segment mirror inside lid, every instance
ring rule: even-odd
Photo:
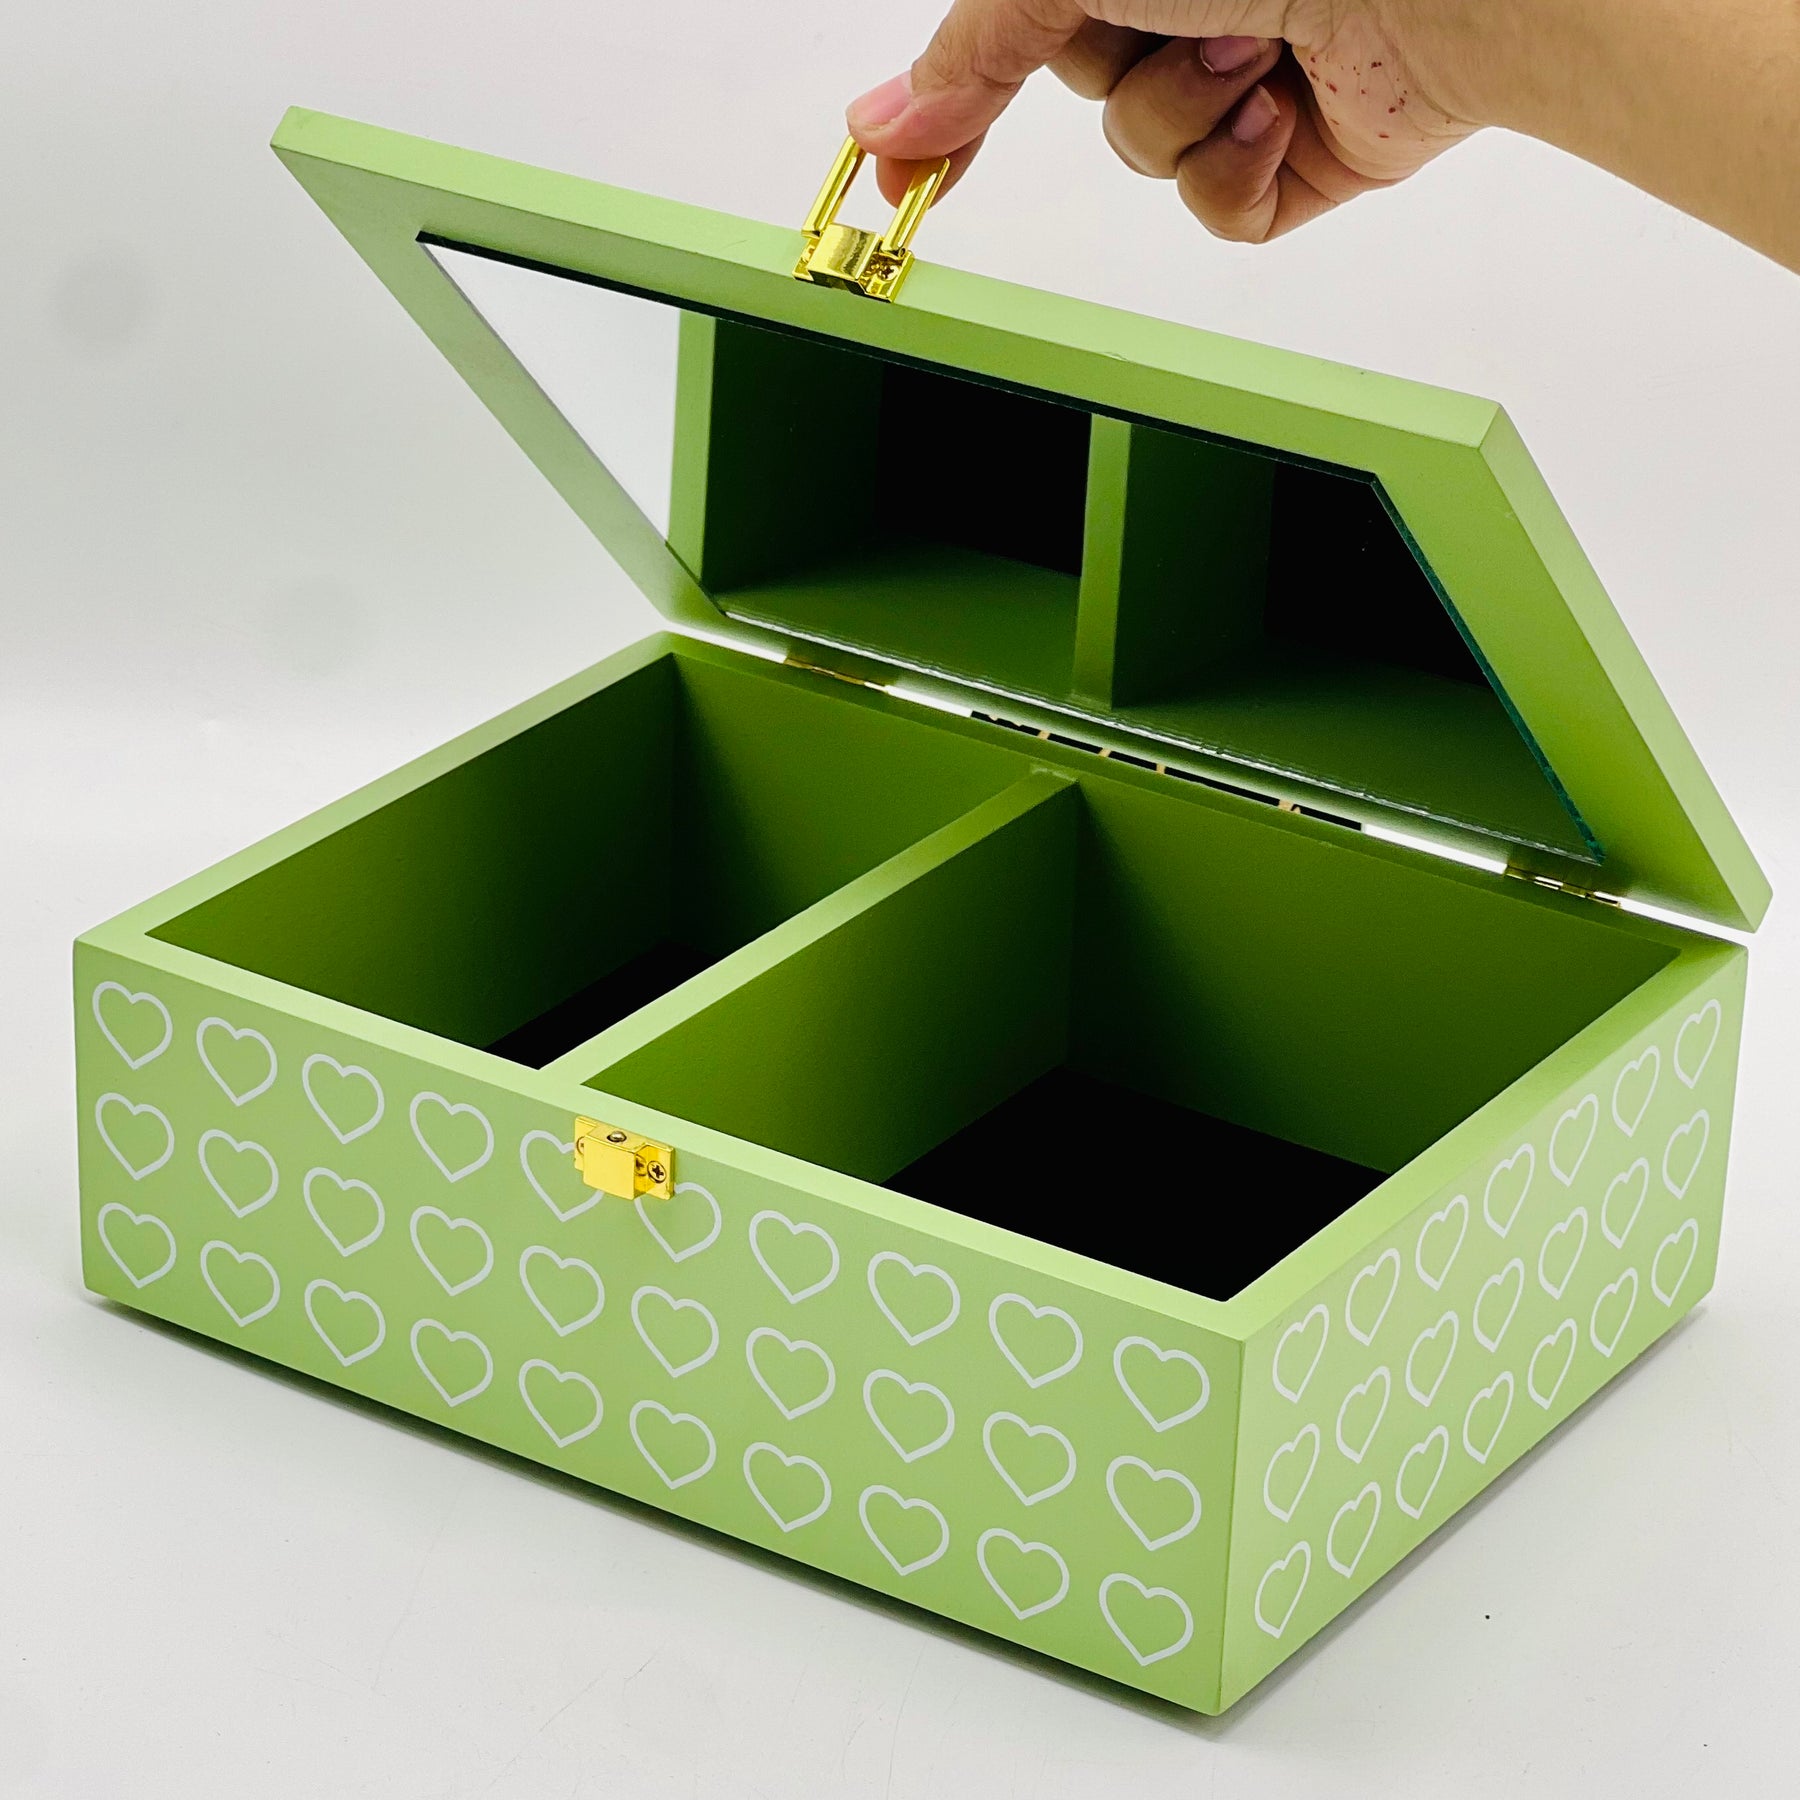
[[[1469,845],[1584,888],[1639,898],[1733,924],[1754,923],[1768,900],[1764,880],[1504,414],[1484,402],[920,263],[891,304],[793,278],[801,232],[754,224],[301,113],[285,121],[276,146],[378,272],[654,601],[679,622],[962,687],[971,706],[1003,716],[1043,716],[1217,778],[1312,792],[1321,809]]]

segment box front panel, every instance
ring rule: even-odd
[[[1670,1328],[1709,1290],[1715,1272],[1747,958],[1738,954],[1648,1028],[1629,1036],[1539,1113],[1527,1130],[1498,1145],[1246,1345],[1244,1411],[1234,1522],[1224,1692],[1227,1703],[1254,1685]]]
[[[95,1292],[528,1458],[1182,1704],[1217,1708],[1237,1386],[1236,1347],[1148,1308],[977,1248],[977,1230],[902,1200],[864,1208],[680,1150],[674,1200],[628,1205],[585,1188],[570,1162],[573,1116],[595,1098],[521,1069],[516,1087],[443,1067],[338,1029],[345,1012],[296,994],[286,1010],[249,998],[222,964],[214,987],[173,971],[182,955],[148,944],[142,961],[84,944],[76,959],[84,1271]]]

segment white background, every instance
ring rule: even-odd
[[[1790,1138],[1800,1066],[1800,616],[1800,281],[1553,152],[1497,137],[1465,147],[1420,180],[1263,252],[1219,247],[1101,151],[1094,114],[1048,83],[1033,88],[920,244],[928,257],[1500,397],[1512,410],[1784,899],[1759,937],[1719,1287],[1688,1324],[1226,1719],[1199,1721],[749,1555],[150,1328],[83,1297],[77,1270],[67,946],[73,934],[643,633],[651,614],[263,147],[293,100],[765,219],[798,220],[836,144],[843,101],[908,60],[931,22],[931,0],[662,0],[635,13],[609,0],[66,1],[9,10],[0,69],[0,1217],[0,1794],[41,1797],[534,1796],[1500,1796],[1790,1793],[1800,1738],[1794,1620],[1800,1564],[1800,1212]]]

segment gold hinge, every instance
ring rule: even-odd
[[[1619,897],[1543,874],[1538,871],[1509,863],[1504,870],[1506,876],[1575,898],[1613,907],[1619,907],[1623,904]]]
[[[575,1120],[574,1164],[588,1186],[620,1199],[632,1200],[645,1196],[667,1199],[673,1195],[674,1155],[671,1147],[586,1117]]]
[[[853,685],[874,687],[878,685],[858,675],[803,658],[790,651],[784,658],[784,665]]]
[[[836,222],[836,214],[866,156],[854,138],[846,138],[803,225],[806,242],[793,274],[799,279],[856,292],[879,300],[892,301],[913,262],[910,241],[949,169],[948,159],[918,167],[886,231],[880,234]]]

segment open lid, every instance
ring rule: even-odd
[[[1770,898],[1764,878],[1509,421],[1495,404],[921,262],[891,304],[795,279],[802,234],[294,109],[273,140],[288,167],[624,569],[674,625],[918,688],[949,685],[963,704],[1494,858],[1563,882],[1741,928],[1758,923]]]

